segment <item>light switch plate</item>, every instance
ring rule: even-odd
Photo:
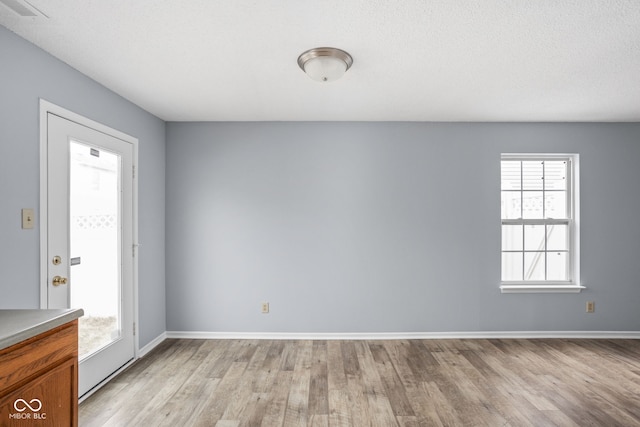
[[[22,228],[25,229],[33,229],[34,227],[35,218],[34,209],[28,208],[24,208],[26,209],[22,209]]]

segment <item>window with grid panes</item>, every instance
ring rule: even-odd
[[[501,207],[502,229],[502,282],[514,284],[572,284],[575,278],[573,273],[575,232],[574,215],[574,175],[573,171],[574,155],[503,155],[501,161]]]

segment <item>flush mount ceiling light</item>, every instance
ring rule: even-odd
[[[351,66],[354,63],[352,57],[346,52],[340,49],[328,47],[323,47],[319,48],[314,48],[304,52],[298,58],[298,65],[308,76],[314,80],[322,82],[330,82],[341,78]]]

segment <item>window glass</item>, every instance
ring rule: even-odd
[[[569,249],[568,234],[568,226],[565,224],[551,224],[546,226],[547,228],[547,250],[552,251],[565,251]]]
[[[546,247],[545,234],[545,225],[524,225],[524,249],[530,251],[544,251]]]
[[[502,281],[523,281],[523,252],[502,252]]]
[[[540,161],[522,161],[522,190],[543,190],[544,180],[543,181],[544,171],[544,162]]]
[[[502,229],[502,281],[511,282],[561,282],[572,281],[571,269],[573,213],[571,162],[572,156],[536,154],[537,155],[504,155],[501,162],[501,207]]]
[[[521,204],[521,200],[522,194],[520,191],[503,191],[502,194],[501,207],[502,205],[502,219],[513,219],[522,218]]]
[[[521,161],[501,161],[501,188],[503,191],[512,190],[521,190]]]
[[[568,278],[568,252],[547,252],[547,280],[566,281]]]
[[[545,252],[525,252],[524,257],[524,280],[529,281],[545,281]]]
[[[514,250],[521,251],[523,250],[523,225],[502,225],[502,249],[505,251],[510,251]]]
[[[544,196],[542,191],[527,191],[522,193],[523,200],[522,203],[523,204],[522,211],[522,218],[531,219],[539,219],[544,218],[543,205]]]

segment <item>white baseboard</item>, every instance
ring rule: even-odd
[[[167,339],[167,332],[164,332],[143,347],[139,349],[138,354],[138,358],[144,357],[147,354],[161,343],[166,339]]]
[[[418,339],[527,339],[546,338],[617,339],[640,339],[640,331],[508,331],[454,332],[400,332],[378,333],[283,333],[261,332],[250,333],[246,332],[212,332],[190,331],[166,331],[166,338],[189,339],[249,339],[256,340],[260,339],[279,340],[395,340]]]

